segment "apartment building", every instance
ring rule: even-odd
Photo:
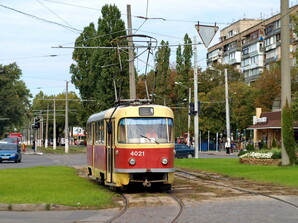
[[[228,64],[243,72],[245,78],[245,82],[249,83],[256,80],[265,67],[268,67],[270,63],[280,60],[281,49],[280,48],[281,44],[280,37],[280,14],[277,14],[268,19],[242,19],[232,24],[220,31],[220,42],[212,47],[208,48],[207,59],[207,67],[212,66],[213,63],[217,63]],[[293,35],[292,26],[289,26],[291,37],[291,52],[295,52],[298,38]],[[297,13],[298,9],[298,5],[297,5],[290,8],[290,14]],[[292,65],[295,65],[295,61],[293,57],[292,61]]]

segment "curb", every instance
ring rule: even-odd
[[[22,152],[22,154],[29,155],[43,155],[43,153],[41,152]]]
[[[0,211],[59,211],[72,210],[76,209],[73,207],[60,205],[54,204],[0,204]]]

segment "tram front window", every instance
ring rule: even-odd
[[[171,143],[174,141],[173,136],[173,120],[169,118],[124,118],[119,121],[118,128],[118,143],[127,143],[131,144],[136,143],[148,143],[150,144],[155,143],[159,144],[160,143]]]

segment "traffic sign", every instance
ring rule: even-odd
[[[201,25],[198,23],[195,27],[206,48],[207,48],[214,37],[219,28],[216,24],[214,26],[202,25]]]

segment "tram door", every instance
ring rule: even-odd
[[[114,120],[109,121],[109,120],[105,122],[108,130],[108,122],[111,122],[110,125],[112,127],[112,131],[111,132],[107,131],[106,130],[107,148],[106,155],[107,167],[106,182],[109,183],[113,183],[114,163],[114,141],[115,129]]]
[[[92,135],[91,133],[92,139],[91,138],[92,152],[91,150],[92,158],[92,173],[95,174],[95,160],[94,162],[95,158],[95,134],[96,136],[95,131],[95,123],[91,123],[91,129]]]

